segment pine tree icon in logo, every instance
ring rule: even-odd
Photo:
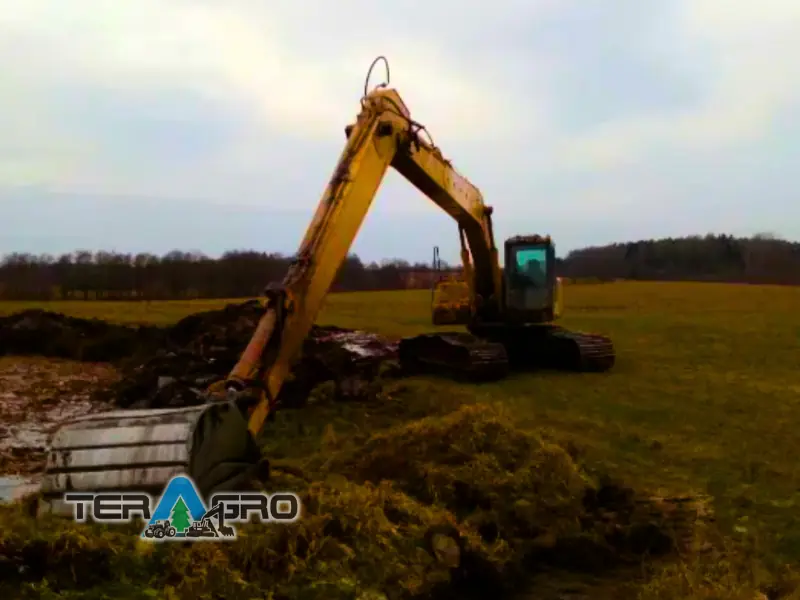
[[[177,531],[179,536],[183,535],[185,531],[190,525],[192,521],[189,516],[189,510],[182,497],[179,497],[174,506],[171,515],[171,524]]]
[[[211,510],[207,509],[203,500],[199,495],[193,481],[185,475],[177,475],[170,480],[158,501],[149,521],[140,535],[143,539],[160,540],[167,538],[179,541],[187,541],[191,539],[236,539],[236,533],[233,527],[225,524],[224,507],[221,503],[216,504]],[[220,531],[212,523],[216,520]]]

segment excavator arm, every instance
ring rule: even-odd
[[[68,490],[89,491],[127,490],[160,491],[172,476],[189,472],[203,494],[242,486],[261,458],[255,440],[263,428],[329,290],[354,241],[388,168],[392,167],[458,222],[462,243],[462,255],[473,306],[488,314],[500,312],[501,276],[491,224],[491,208],[484,205],[480,191],[456,171],[433,144],[419,137],[424,128],[413,120],[396,90],[380,87],[363,97],[357,121],[346,129],[347,142],[286,277],[281,284],[268,286],[263,314],[250,341],[223,385],[213,385],[208,394],[209,403],[197,407],[143,411],[122,411],[88,416],[63,425],[53,437],[42,489],[52,512],[70,511],[59,499]]]
[[[499,301],[500,273],[490,220],[491,208],[486,206],[478,189],[456,171],[436,147],[420,138],[421,127],[411,119],[409,112],[396,90],[379,88],[362,99],[362,109],[355,124],[346,128],[347,142],[294,261],[283,283],[268,290],[268,306],[257,331],[229,378],[229,385],[243,388],[253,381],[263,380],[263,396],[251,413],[248,427],[253,435],[258,434],[322,305],[323,301],[351,247],[388,168],[392,167],[458,222],[462,236],[469,245],[469,252],[464,249],[462,256],[474,296],[485,300],[474,303],[487,307]]]

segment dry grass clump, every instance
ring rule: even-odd
[[[250,525],[240,530],[242,540],[223,549],[228,567],[258,588],[275,590],[275,598],[398,598],[443,597],[448,594],[458,597],[470,588],[492,585],[507,559],[508,550],[501,546],[487,548],[473,532],[457,523],[444,509],[424,505],[397,491],[390,483],[359,485],[335,476],[324,482],[311,483],[303,494],[305,511],[302,521],[290,526],[270,526]],[[175,554],[175,558],[193,561],[193,556]],[[197,552],[210,552],[198,544]],[[187,579],[177,584],[186,588]]]
[[[0,505],[0,598],[39,598],[62,597],[58,592],[70,590],[78,586],[91,589],[96,586],[113,598],[117,588],[123,590],[132,582],[149,581],[152,562],[136,552],[137,530],[134,525],[107,528],[99,526],[88,527],[57,517],[35,517],[35,509],[28,501],[11,505]],[[104,596],[88,594],[88,598]]]
[[[716,546],[712,551],[690,557],[683,561],[675,562],[664,566],[639,588],[636,600],[800,600],[800,576],[795,567],[784,566],[771,572],[764,567],[756,552],[732,546],[730,541],[718,540]]]
[[[456,518],[481,530],[489,542],[502,532],[513,531],[521,537],[535,537],[548,531],[558,534],[573,530],[582,511],[582,497],[589,484],[564,449],[529,433],[516,429],[504,413],[485,405],[471,405],[442,417],[425,418],[374,436],[361,447],[333,456],[326,465],[328,469],[360,481],[392,480],[398,488],[422,502],[443,507],[452,512]]]
[[[536,433],[520,430],[503,411],[486,405],[470,405],[442,417],[428,417],[372,436],[363,446],[337,453],[318,466],[360,482],[392,481],[396,487],[422,503],[449,511],[460,524],[476,531],[488,548],[506,544],[512,551],[516,565],[527,571],[538,566],[555,566],[577,571],[598,571],[641,559],[643,555],[659,555],[692,549],[707,506],[696,498],[639,498],[632,490],[610,482],[595,482],[585,475],[566,450]]]
[[[29,598],[51,597],[70,598],[230,598],[245,597],[342,599],[346,598],[379,599],[462,597],[469,590],[493,588],[510,552],[500,544],[488,549],[472,531],[458,524],[448,511],[420,503],[395,490],[390,483],[357,485],[342,478],[304,485],[285,476],[272,484],[302,490],[305,512],[303,520],[291,525],[252,524],[239,528],[239,540],[231,543],[155,544],[138,541],[136,526],[109,528],[77,525],[64,519],[47,519],[38,523],[19,506],[0,509],[0,586],[2,597]]]

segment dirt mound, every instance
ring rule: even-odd
[[[199,393],[210,384],[224,378],[235,365],[241,352],[248,343],[262,313],[261,305],[256,301],[228,306],[224,309],[191,315],[165,331],[158,350],[148,358],[140,353],[123,362],[121,380],[104,394],[117,405],[126,408],[154,408],[192,405],[202,401]],[[315,387],[323,382],[337,380],[338,398],[355,395],[347,392],[360,388],[351,381],[370,381],[376,377],[383,362],[395,357],[395,347],[374,335],[331,327],[314,326],[304,343],[301,357],[281,392],[280,399],[284,406],[303,404]]]
[[[32,309],[0,318],[0,355],[28,355],[60,358],[91,362],[114,362],[133,355],[139,349],[156,347],[163,331],[154,326],[128,326],[112,324],[98,319],[81,319],[38,309]]]
[[[693,498],[654,499],[637,497],[633,490],[611,483],[593,484],[563,448],[533,433],[517,429],[509,417],[487,405],[472,405],[442,417],[428,417],[374,436],[362,447],[333,456],[320,466],[360,482],[392,481],[396,487],[422,503],[443,506],[461,522],[477,531],[485,543],[508,545],[527,571],[540,565],[590,572],[641,560],[642,555],[661,555],[692,547],[697,523],[705,508]]]
[[[94,362],[112,362],[120,369],[120,381],[97,393],[96,398],[123,408],[152,408],[193,405],[201,401],[199,393],[211,383],[225,377],[248,342],[263,310],[258,301],[227,305],[224,309],[191,315],[169,327],[115,325],[98,320],[80,319],[40,310],[30,310],[0,319],[0,355],[34,355]],[[285,406],[304,402],[315,386],[326,381],[337,380],[337,397],[356,396],[364,387],[358,383],[374,379],[384,362],[395,357],[396,347],[372,334],[336,328],[315,326],[304,344],[302,356],[280,396]]]

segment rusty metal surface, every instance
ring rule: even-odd
[[[45,472],[42,478],[41,489],[47,507],[58,512],[59,498],[67,491],[84,491],[97,492],[117,490],[137,490],[159,492],[171,477],[186,471],[191,450],[191,440],[199,417],[210,405],[201,405],[187,408],[119,411],[83,416],[65,423],[53,436],[47,457]]]

